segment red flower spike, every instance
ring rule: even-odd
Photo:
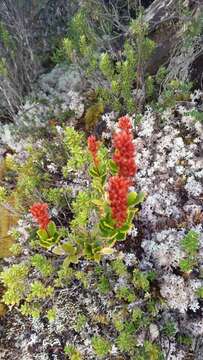
[[[112,212],[112,218],[116,221],[116,225],[117,227],[121,227],[125,222],[127,218],[127,210],[128,208],[127,203],[129,184],[130,186],[129,180],[123,177],[118,176],[114,176],[109,179],[109,189],[108,189],[110,204]]]
[[[113,141],[113,145],[115,148],[115,152],[113,156],[113,159],[118,166],[119,168],[119,176],[122,176],[127,178],[131,178],[135,175],[137,168],[134,157],[135,157],[135,146],[133,143],[132,126],[131,128],[130,120],[126,117],[122,117],[119,121],[118,125],[121,130],[118,133],[114,134]]]
[[[127,116],[122,116],[124,117],[119,118],[118,125],[119,128],[125,130],[132,130],[132,126],[130,120]]]
[[[98,141],[96,141],[96,137],[92,135],[88,137],[88,149],[92,155],[95,166],[98,166],[99,162],[99,160],[97,156],[97,154],[99,147],[100,146]]]
[[[40,228],[42,229],[46,229],[48,224],[50,220],[48,212],[48,205],[45,203],[36,203],[30,208],[29,212],[30,211],[33,217],[37,222],[38,223]]]

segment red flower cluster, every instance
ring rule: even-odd
[[[118,126],[120,130],[118,133],[114,134],[113,141],[113,145],[115,148],[115,152],[113,156],[113,159],[118,166],[119,168],[119,176],[124,176],[122,177],[130,178],[134,176],[136,172],[137,168],[134,157],[135,157],[135,146],[133,143],[132,127],[129,119],[126,115],[125,117],[121,117],[119,120]]]
[[[96,137],[92,135],[88,137],[88,149],[92,155],[95,166],[98,166],[99,162],[99,160],[97,156],[97,154],[99,147],[99,143],[100,142],[96,141]]]
[[[120,129],[127,130],[131,131],[132,130],[132,126],[128,117],[126,116],[124,116],[120,118],[118,124],[118,126]]]
[[[113,158],[119,169],[118,175],[110,178],[109,183],[109,196],[110,204],[112,212],[112,217],[116,222],[116,227],[121,227],[125,222],[127,218],[127,214],[128,206],[127,202],[128,196],[128,192],[129,188],[132,183],[132,179],[136,172],[137,168],[135,161],[135,146],[133,142],[132,126],[128,117],[124,116],[119,119],[118,126],[120,130],[118,133],[114,134],[113,141],[113,145],[115,148],[115,152]]]
[[[48,205],[45,203],[35,203],[30,209],[30,211],[35,220],[37,221],[41,229],[46,229],[47,226],[50,220],[48,212]]]
[[[129,180],[123,177],[118,176],[114,176],[109,179],[109,190],[108,188],[110,204],[112,212],[112,218],[117,221],[116,222],[116,227],[121,227],[126,220],[127,214],[127,201],[129,184]]]

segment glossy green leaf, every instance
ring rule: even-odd
[[[119,232],[126,233],[130,230],[131,224],[127,223],[126,224],[119,228]]]
[[[98,167],[98,173],[100,176],[104,176],[102,175],[106,174],[106,165],[104,163],[100,163]]]
[[[145,197],[145,193],[143,192],[139,192],[137,195],[136,201],[135,201],[133,205],[135,206],[143,202]]]
[[[101,220],[99,224],[99,227],[101,231],[103,237],[104,236],[106,238],[114,238],[116,236],[117,232],[117,231],[114,227],[107,225],[109,226],[106,226],[106,222],[103,220]]]
[[[128,195],[128,206],[132,206],[135,205],[138,194],[135,192],[130,192]]]
[[[51,246],[55,244],[55,242],[54,242],[52,237],[50,238],[49,238],[46,240],[40,239],[40,245],[43,247],[47,248],[47,249],[51,247]]]
[[[139,209],[132,209],[134,210],[130,210],[128,213],[128,217],[127,221],[128,223],[132,223],[133,219],[135,215],[138,210]]]
[[[52,249],[52,253],[56,254],[57,255],[65,255],[65,252],[61,245],[59,246],[57,246]]]
[[[104,220],[103,223],[104,226],[109,229],[113,230],[114,228],[114,226],[110,223],[108,221]]]
[[[115,251],[116,250],[110,247],[104,247],[106,248],[102,248],[100,251],[100,254],[105,255],[110,255],[114,253]]]
[[[105,174],[101,176],[101,181],[102,185],[104,185],[107,177],[107,175]]]
[[[116,240],[121,241],[125,240],[126,238],[126,236],[127,234],[123,232],[122,234],[122,232],[118,232],[116,236]]]
[[[48,239],[48,235],[46,230],[44,229],[40,229],[37,231],[38,237],[39,235],[40,240],[42,240],[46,241]]]
[[[71,255],[74,255],[76,252],[76,248],[69,242],[67,242],[61,245],[63,250],[66,252],[64,253],[67,253]]]
[[[79,257],[77,255],[73,255],[69,257],[70,264],[71,263],[77,264],[79,261]]]
[[[57,230],[55,223],[52,221],[50,221],[47,227],[48,232],[51,237],[52,237],[56,234]]]
[[[103,230],[106,230],[111,229],[109,230],[114,230],[114,226],[112,226],[112,224],[106,221],[106,217],[105,219],[101,219],[100,221],[100,225]]]
[[[71,256],[67,256],[63,262],[63,267],[70,267],[68,266],[72,263],[77,264],[79,260],[79,259],[78,255],[73,255]]]

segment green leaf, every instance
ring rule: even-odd
[[[203,287],[199,287],[201,288],[198,288],[196,292],[197,296],[198,297],[202,299],[203,299]]]
[[[93,177],[99,177],[100,176],[97,169],[94,167],[95,168],[91,167],[93,168],[89,169],[89,174]]]
[[[126,233],[130,230],[131,224],[127,223],[126,224],[119,228],[119,232],[124,233]]]
[[[108,235],[108,230],[107,230],[100,225],[99,226],[102,236],[107,237]]]
[[[48,249],[54,244],[50,244],[49,242],[42,241],[44,242],[40,241],[40,246],[44,248]]]
[[[60,237],[56,232],[54,236],[50,237],[48,237],[48,235],[46,231],[40,231],[43,229],[40,229],[37,233],[41,232],[40,233],[40,235],[38,234],[40,236],[39,241],[41,246],[47,248],[47,249],[54,245],[58,243],[60,239]]]
[[[124,233],[125,232],[121,233],[123,232],[118,232],[116,236],[116,240],[120,241],[124,241],[126,239],[127,233],[126,232]]]
[[[79,256],[77,255],[73,255],[71,256],[67,256],[63,262],[63,266],[64,268],[68,268],[71,263],[77,264],[79,260]]]
[[[112,224],[105,220],[104,221],[103,223],[104,227],[105,227],[109,229],[114,230],[114,226],[112,226]]]
[[[118,167],[116,163],[112,160],[110,160],[109,163],[109,167],[112,174],[115,175],[118,171]]]
[[[61,245],[63,250],[66,252],[64,253],[67,253],[71,255],[74,255],[76,252],[76,248],[69,242],[67,242]]]
[[[107,239],[107,244],[109,247],[113,247],[115,244],[117,240],[116,241],[116,237],[117,233],[112,237]]]
[[[115,251],[116,250],[110,247],[104,247],[106,248],[102,248],[100,251],[100,254],[105,255],[110,255],[114,253]]]
[[[46,240],[40,239],[40,245],[43,247],[47,248],[47,249],[54,245],[55,243],[54,238],[52,237],[50,238],[49,238]]]
[[[57,246],[52,249],[52,253],[56,254],[57,255],[65,255],[65,251],[63,249],[61,245]]]
[[[48,239],[48,235],[46,230],[44,229],[40,229],[37,231],[38,237],[39,235],[40,240],[46,241]]]
[[[104,202],[105,201],[97,199],[93,199],[91,202],[95,205],[100,207],[101,205],[103,208]]]
[[[48,232],[51,237],[54,237],[55,233],[56,235],[57,229],[55,223],[52,221],[50,221],[47,227]]]
[[[93,243],[92,246],[92,253],[94,253],[94,254],[98,252],[100,252],[101,248],[101,243]]]
[[[103,238],[109,238],[113,237],[114,234],[112,233],[107,230],[101,230],[101,234]]]
[[[132,206],[135,205],[138,194],[136,192],[132,192],[128,194],[128,206]]]
[[[102,185],[104,185],[107,177],[107,175],[105,174],[101,176],[101,181]]]
[[[197,253],[199,246],[199,233],[193,230],[190,230],[185,236],[181,242],[182,247],[186,253],[187,252],[190,255],[195,255]]]
[[[136,199],[134,201],[133,206],[135,206],[143,202],[145,197],[145,193],[143,192],[139,192],[137,195]]]
[[[98,167],[98,174],[101,176],[106,175],[106,165],[104,163],[100,163]]]
[[[133,209],[129,210],[128,214],[127,223],[131,224],[133,219],[135,215],[138,210],[137,209],[133,210],[135,209],[131,210]]]
[[[100,222],[101,228],[105,230],[111,229],[109,230],[114,230],[114,226],[110,223],[108,222],[106,218],[105,219],[101,219]]]
[[[102,236],[104,236],[106,238],[114,238],[116,236],[117,232],[117,230],[116,229],[107,227],[100,222],[99,227],[102,234]]]
[[[70,256],[69,259],[70,263],[78,264],[77,263],[79,262],[79,258],[78,255],[75,254],[75,255]]]
[[[180,269],[184,272],[188,272],[192,271],[192,269],[194,265],[193,261],[190,260],[192,259],[187,258],[189,259],[184,259],[180,260],[179,267],[180,265]]]

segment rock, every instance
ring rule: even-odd
[[[161,23],[166,22],[170,20],[170,18],[174,18],[176,14],[177,4],[176,0],[156,0],[152,2],[152,3],[146,10],[144,19],[149,26],[149,31],[153,31],[159,27]]]
[[[147,69],[150,74],[155,74],[161,65],[168,65],[169,73],[168,80],[176,78],[182,81],[194,81],[197,87],[202,88],[203,60],[203,39],[202,35],[194,36],[189,41],[187,46],[187,38],[185,33],[184,35],[184,25],[180,22],[183,18],[182,11],[184,11],[177,6],[177,0],[156,0],[146,9],[144,19],[149,26],[149,35],[157,44],[156,48],[152,56],[147,65]],[[203,4],[200,2],[194,2],[190,1],[183,4],[183,5],[186,10],[190,12],[187,22],[191,20],[195,22],[197,18],[200,23],[201,19],[201,14],[203,10]],[[185,25],[186,18],[184,22]]]

